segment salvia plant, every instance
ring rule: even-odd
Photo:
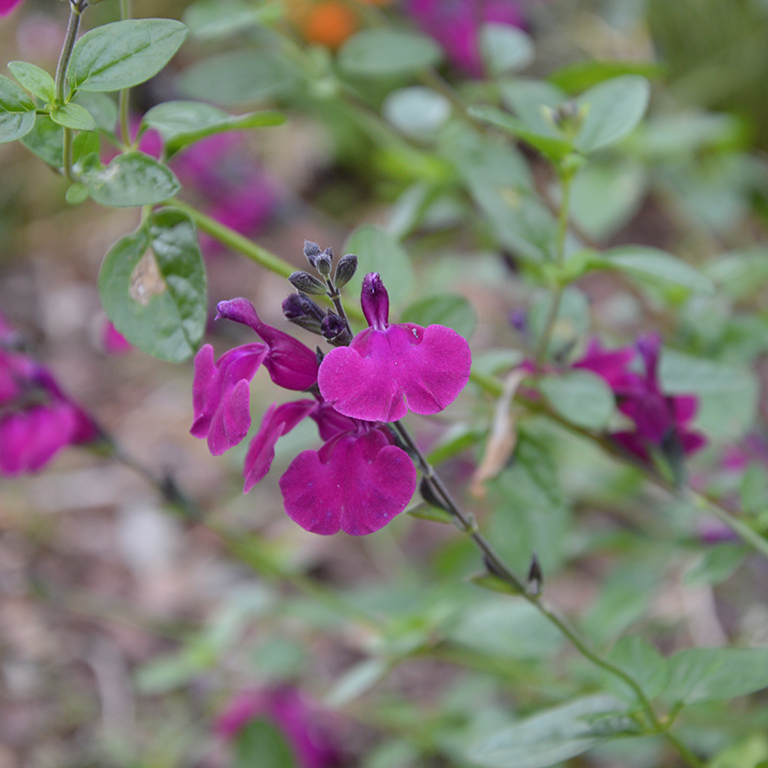
[[[69,11],[55,70],[11,60],[0,80],[0,143],[17,142],[53,172],[47,182],[68,205],[134,209],[134,225],[107,250],[95,281],[105,314],[108,349],[131,350],[184,366],[191,435],[236,469],[260,522],[228,520],[226,499],[195,501],[170,470],[163,474],[128,453],[24,339],[8,310],[0,320],[0,473],[9,478],[41,471],[67,446],[80,446],[136,469],[189,528],[212,531],[263,590],[182,634],[178,650],[137,668],[134,686],[148,698],[200,687],[209,694],[189,743],[223,740],[233,765],[283,768],[447,766],[489,768],[577,766],[756,768],[768,765],[768,617],[764,604],[768,550],[768,427],[758,374],[768,348],[765,158],[749,149],[749,132],[736,116],[681,108],[678,89],[651,56],[606,60],[578,57],[564,25],[592,22],[553,0],[408,0],[399,4],[369,0],[202,0],[157,6],[183,18],[135,18],[131,0],[63,0],[45,11]],[[339,253],[296,228],[306,203],[285,199],[252,148],[279,125],[318,128],[347,186],[321,173],[315,205],[349,235]],[[333,579],[294,554],[317,536],[351,536],[377,566],[357,584]],[[228,270],[224,250],[250,259],[258,280],[284,279],[283,291],[220,293],[205,273]],[[137,738],[103,765],[205,765],[184,745],[166,762],[151,762]],[[257,233],[275,212],[290,219],[291,246],[267,247]],[[32,1],[0,0],[4,26],[32,14]],[[685,594],[706,600],[707,633],[685,611]],[[319,672],[311,657],[318,646],[337,648],[332,672]],[[620,29],[630,11],[618,1],[604,11]],[[275,527],[276,491],[291,523]]]

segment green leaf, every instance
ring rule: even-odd
[[[108,133],[113,133],[116,125],[118,115],[116,102],[112,97],[104,93],[91,92],[84,91],[76,94],[71,101],[84,108],[90,113],[94,120],[98,129]]]
[[[112,207],[128,207],[157,204],[175,195],[180,190],[180,185],[174,174],[169,168],[148,155],[137,151],[130,151],[121,154],[114,158],[107,167],[85,174],[81,180],[88,186],[90,195],[94,201],[102,205]]]
[[[278,112],[270,111],[255,112],[239,116],[232,116],[214,106],[202,102],[186,101],[169,101],[156,106],[149,110],[142,119],[143,124],[158,131],[165,142],[167,155],[170,156],[186,146],[208,136],[231,130],[243,130],[258,127],[280,125],[285,121],[285,117]]]
[[[405,510],[408,515],[417,519],[421,519],[444,524],[454,524],[454,518],[451,513],[443,509],[431,505],[425,502],[411,509]]]
[[[607,657],[609,661],[619,667],[635,679],[649,700],[653,699],[663,691],[668,682],[668,671],[665,658],[651,645],[643,637],[632,635],[621,639],[611,650]],[[620,681],[614,676],[606,675],[606,683],[617,688],[617,694],[631,703],[636,702],[636,695],[632,688]]]
[[[558,414],[573,424],[593,430],[601,430],[605,427],[615,408],[615,400],[612,391],[603,379],[590,371],[582,370],[573,370],[558,376],[544,376],[539,381],[539,387],[549,403]]]
[[[401,302],[412,292],[415,280],[410,258],[399,242],[381,228],[374,225],[364,225],[352,231],[343,248],[345,253],[352,253],[358,256],[358,268],[354,278],[348,283],[347,288],[353,296],[359,297],[362,285],[362,280],[367,273],[379,272],[393,304]]]
[[[632,720],[622,715],[625,705],[613,696],[605,695],[594,695],[543,711],[503,729],[484,739],[469,751],[469,760],[484,768],[547,768],[582,753],[618,735],[625,735],[634,731]]]
[[[520,29],[506,24],[489,23],[482,26],[480,30],[480,51],[488,74],[494,77],[509,72],[519,71],[531,64],[534,58],[534,47],[531,38]]]
[[[201,39],[210,39],[229,36],[237,33],[241,33],[246,29],[258,24],[263,12],[256,4],[242,0],[199,0],[188,7],[184,12],[183,19],[193,35]]]
[[[635,128],[642,118],[646,110],[650,95],[650,84],[644,77],[633,75],[626,75],[605,81],[582,94],[576,101],[579,106],[588,110],[575,140],[576,147],[586,154],[619,141]]]
[[[564,137],[538,133],[530,129],[525,122],[493,106],[474,106],[469,108],[469,115],[489,123],[520,139],[539,151],[555,163],[561,160],[573,150],[573,144]]]
[[[387,120],[405,135],[418,139],[432,136],[443,126],[450,116],[451,112],[451,105],[447,98],[433,89],[422,86],[414,86],[406,88],[394,90],[386,98],[382,106],[382,113]]]
[[[693,357],[665,349],[661,356],[659,374],[663,390],[670,394],[695,394],[699,396],[699,411],[697,415],[697,423],[709,437],[736,437],[753,424],[757,407],[759,387],[754,374],[751,370]]]
[[[206,100],[221,105],[230,105],[258,103],[289,93],[298,82],[297,76],[283,60],[266,51],[255,51],[247,49],[224,53],[208,57],[188,68],[181,74],[178,83],[181,92],[190,98]]]
[[[341,675],[327,694],[324,700],[324,704],[334,709],[344,707],[365,693],[383,678],[389,670],[389,663],[379,658],[370,658],[356,664]]]
[[[8,67],[14,76],[21,85],[37,97],[46,102],[53,102],[56,97],[55,81],[49,73],[41,68],[27,62],[21,61],[13,61],[8,63]]]
[[[178,21],[166,19],[139,19],[120,21],[102,25],[88,32],[80,38],[74,47],[68,70],[68,79],[72,90],[108,92],[133,87],[148,80],[159,72],[172,58],[188,34],[186,26]]]
[[[611,236],[629,222],[639,209],[646,195],[649,174],[644,166],[635,160],[613,159],[602,163],[596,159],[586,164],[578,173],[573,182],[571,193],[571,215],[581,231],[594,240],[600,241]]]
[[[481,574],[470,577],[471,582],[482,588],[492,591],[510,595],[518,595],[522,592],[513,585],[492,574],[486,572]]]
[[[23,137],[33,129],[35,122],[35,104],[26,92],[9,78],[0,75],[0,143],[7,143]]]
[[[714,293],[714,286],[711,280],[698,270],[681,259],[661,250],[646,246],[624,246],[609,250],[603,254],[602,262],[606,267],[619,269],[636,276],[645,277],[657,281],[679,285],[699,293]]]
[[[451,328],[468,340],[471,336],[477,324],[477,315],[469,300],[462,296],[451,294],[439,294],[441,295],[426,296],[409,305],[400,315],[400,322],[409,322],[424,326],[438,324]]]
[[[338,54],[339,67],[347,74],[363,77],[389,77],[416,73],[428,67],[437,65],[442,59],[442,52],[438,44],[429,36],[415,32],[385,28],[363,30],[346,40]]]
[[[238,732],[234,747],[235,754],[233,768],[287,768],[298,768],[285,735],[271,722],[264,720],[256,720],[250,722]]]
[[[734,745],[730,745],[717,754],[708,764],[708,768],[765,768],[768,764],[768,738],[761,733],[750,736]]]
[[[553,657],[562,648],[563,638],[559,632],[535,607],[519,596],[511,600],[507,597],[477,598],[460,616],[455,626],[446,629],[446,637],[450,640],[484,654],[516,659],[539,659]],[[483,574],[492,578],[475,577],[472,582],[494,590],[495,584],[492,579],[501,580],[490,574]],[[514,587],[503,581],[499,591],[515,594]]]
[[[544,81],[516,79],[501,85],[501,93],[504,104],[518,115],[533,133],[546,136],[562,139],[561,133],[552,120],[551,114],[554,109],[567,100],[567,96],[563,91]]]
[[[526,572],[530,565],[531,553],[536,552],[544,574],[552,574],[563,561],[565,536],[570,520],[569,508],[563,494],[556,465],[550,448],[521,429],[512,463],[495,478],[487,483],[489,507],[495,511],[488,526],[489,538],[496,543],[500,556],[517,572]]]
[[[40,115],[34,122],[33,129],[24,135],[21,142],[24,146],[49,165],[55,168],[61,168],[63,164],[63,129],[55,123],[46,115]],[[2,117],[0,113],[0,134],[2,131]]]
[[[727,580],[740,566],[746,555],[746,550],[743,544],[724,542],[710,548],[694,566],[686,574],[684,580],[685,585],[691,587],[718,585]]]
[[[68,204],[73,205],[77,205],[82,203],[89,197],[88,192],[88,188],[80,182],[75,182],[69,186],[65,194],[65,199]]]
[[[548,76],[549,82],[569,93],[579,93],[604,81],[623,75],[638,75],[651,79],[656,79],[662,76],[664,71],[663,67],[655,63],[632,61],[600,61],[588,60],[566,66]]]
[[[740,485],[739,491],[742,509],[746,512],[752,514],[757,514],[768,508],[768,473],[762,463],[751,463],[744,473]]]
[[[85,108],[73,103],[67,103],[51,110],[50,117],[56,123],[70,129],[85,131],[94,131],[96,128],[96,124],[92,116]]]
[[[663,697],[670,702],[688,704],[710,701],[722,701],[768,688],[768,647],[748,649],[720,648],[696,648],[685,650],[674,655],[667,661],[670,681]]]
[[[146,226],[120,239],[108,252],[101,267],[98,282],[101,299],[105,310],[117,329],[131,343],[153,356],[172,362],[182,362],[192,355],[203,336],[207,317],[206,283],[204,266],[197,242],[195,229],[190,219],[176,209],[168,208],[155,213]]]

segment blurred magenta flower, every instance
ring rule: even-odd
[[[293,755],[297,768],[333,768],[341,764],[341,756],[330,734],[330,730],[321,710],[307,699],[305,695],[292,685],[242,691],[233,698],[216,722],[215,730],[220,737],[233,741],[249,723],[259,720],[266,720],[279,730],[285,739]]]
[[[0,473],[11,476],[39,470],[67,445],[80,444],[97,440],[102,435],[94,420],[62,391],[50,372],[27,355],[13,349],[14,332],[0,315]]]
[[[184,187],[202,198],[204,212],[219,222],[245,236],[252,237],[260,233],[274,214],[281,200],[277,184],[250,152],[243,135],[236,132],[226,132],[207,137],[187,147],[171,158],[169,164]],[[157,131],[149,129],[140,134],[138,150],[159,159],[163,149],[163,139]],[[204,254],[211,255],[223,249],[219,241],[203,233],[199,233],[200,243]],[[136,118],[131,124],[131,133],[135,137],[141,123]],[[104,162],[110,161],[116,152],[104,156]]]
[[[21,0],[0,0],[0,16],[8,15],[12,11],[23,1]]]
[[[102,329],[101,342],[103,350],[108,354],[117,355],[123,354],[131,351],[133,347],[109,320],[105,320]]]
[[[337,347],[326,355],[320,367],[318,383],[323,398],[339,412],[352,418],[370,421],[392,422],[402,418],[409,410],[419,414],[434,414],[444,409],[457,397],[468,381],[471,367],[471,353],[466,340],[453,330],[440,325],[431,325],[426,328],[412,323],[392,324],[388,322],[389,301],[387,292],[378,273],[370,273],[364,277],[361,300],[363,311],[370,327],[357,334],[348,347]]]
[[[586,355],[572,366],[591,371],[603,378],[614,392],[619,410],[634,422],[635,430],[612,433],[611,437],[628,451],[645,461],[650,461],[652,449],[660,449],[669,460],[696,452],[706,444],[705,437],[690,428],[698,407],[698,398],[693,395],[667,395],[663,393],[658,377],[658,363],[662,340],[657,333],[638,338],[636,346],[612,351],[603,350],[597,341],[591,342]],[[629,366],[636,357],[639,351],[644,370],[638,373]]]
[[[274,458],[274,447],[278,439],[307,417],[314,419],[324,444],[318,451],[308,450],[297,455],[279,481],[287,514],[305,530],[323,535],[330,535],[342,530],[351,535],[364,535],[382,528],[407,506],[416,488],[416,470],[407,453],[396,445],[394,437],[385,425],[377,421],[348,418],[326,403],[317,390],[317,355],[295,339],[261,321],[250,302],[243,298],[218,303],[218,316],[249,325],[265,343],[252,343],[231,349],[214,362],[213,348],[207,344],[196,354],[193,387],[194,422],[190,433],[199,438],[207,438],[210,451],[217,456],[242,441],[250,429],[249,383],[262,363],[276,384],[291,391],[312,391],[314,398],[270,406],[249,446],[244,465],[244,493],[248,491],[268,473]]]
[[[441,45],[450,61],[459,68],[476,77],[482,77],[483,69],[479,46],[479,33],[482,26],[488,23],[496,23],[519,27],[524,27],[524,15],[517,0],[409,0],[407,7],[408,11],[423,31],[431,36]]]

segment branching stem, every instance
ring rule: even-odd
[[[653,733],[665,736],[683,758],[694,768],[703,768],[704,764],[683,744],[667,730],[667,726],[661,721],[639,683],[625,671],[599,655],[565,618],[545,602],[539,594],[533,594],[527,587],[503,562],[487,540],[479,531],[474,516],[461,509],[444,483],[419,448],[402,422],[397,421],[392,425],[403,442],[415,456],[420,469],[436,491],[447,509],[453,516],[459,528],[469,536],[481,552],[488,571],[509,585],[531,604],[569,640],[584,658],[622,681],[631,688],[647,717]]]

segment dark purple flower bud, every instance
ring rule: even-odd
[[[305,240],[303,251],[305,256],[312,267],[315,267],[315,259],[321,254],[321,250],[318,244],[311,241]]]
[[[526,584],[528,593],[535,596],[540,594],[543,583],[543,573],[536,553],[534,552],[531,561]]]
[[[282,309],[284,316],[291,322],[311,332],[321,334],[321,325],[325,317],[325,312],[307,296],[303,294],[291,294],[283,301]]]
[[[331,248],[326,248],[322,253],[317,256],[314,265],[315,268],[323,277],[328,278],[330,275],[332,267],[333,253]]]
[[[315,353],[296,339],[261,321],[251,303],[242,297],[228,301],[218,303],[218,316],[248,325],[263,339],[269,350],[264,363],[274,383],[287,389],[298,391],[306,390],[316,382],[318,371]]]
[[[352,340],[353,337],[348,325],[342,318],[333,313],[329,313],[323,321],[321,328],[321,332],[323,336],[327,341],[335,346],[348,346]]]
[[[384,330],[388,323],[389,300],[387,291],[379,274],[374,272],[366,275],[363,282],[361,296],[361,304],[366,319],[370,327],[379,330]]]
[[[308,272],[302,271],[298,271],[291,274],[288,279],[294,288],[304,293],[309,294],[322,295],[327,293],[327,286]]]
[[[339,260],[336,268],[334,278],[334,284],[336,288],[340,288],[347,284],[354,275],[357,269],[358,263],[357,255],[352,254],[347,254]]]

